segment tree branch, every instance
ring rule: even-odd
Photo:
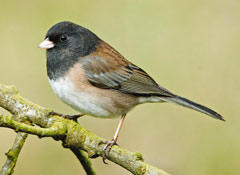
[[[18,122],[14,120],[12,116],[1,116],[0,114],[0,125],[1,127],[5,127],[13,129],[18,132],[23,132],[32,134],[37,135],[41,137],[56,137],[64,136],[66,131],[66,128],[61,128],[64,126],[57,122],[53,123],[53,124],[51,127],[47,128],[43,128],[35,126],[27,125],[28,124]]]
[[[19,95],[16,89],[12,86],[5,86],[0,84],[0,106],[12,113],[14,115],[13,117],[5,116],[0,116],[0,126],[4,127],[8,127],[13,129],[17,131],[20,131],[36,135],[43,137],[53,137],[54,139],[61,140],[64,147],[70,148],[73,152],[79,150],[80,154],[82,149],[87,152],[89,157],[94,157],[101,156],[104,145],[99,143],[104,140],[84,128],[79,124],[73,121],[65,119],[57,115],[48,115],[51,110],[32,103]],[[141,153],[133,153],[121,148],[117,146],[113,146],[107,158],[111,161],[121,166],[136,175],[169,175],[169,174],[148,164],[144,162]],[[26,121],[39,126],[31,126],[17,121]]]
[[[17,160],[17,159],[25,141],[28,135],[29,134],[19,132],[17,135],[12,148],[6,153],[7,159],[1,170],[0,175],[9,175],[13,174],[14,168],[16,164]]]
[[[84,153],[82,150],[74,148],[70,148],[71,150],[76,156],[81,163],[84,169],[87,174],[88,175],[96,175],[96,173],[92,167],[91,161],[89,159]]]

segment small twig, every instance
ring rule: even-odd
[[[81,150],[76,148],[70,148],[71,150],[75,155],[78,159],[82,165],[84,169],[87,174],[88,175],[96,175],[96,173],[92,167],[92,165],[90,159],[83,153],[85,152]]]
[[[12,148],[6,153],[7,159],[1,170],[0,175],[11,175],[13,173],[19,154],[28,135],[29,134],[19,132],[17,135]]]
[[[66,129],[62,123],[56,122],[50,127],[48,128],[42,128],[35,126],[33,126],[23,123],[13,120],[13,117],[11,116],[4,116],[0,115],[0,127],[5,127],[13,129],[18,132],[18,131],[22,131],[23,132],[37,135],[41,137],[57,137],[64,136],[66,131]]]

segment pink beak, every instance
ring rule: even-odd
[[[51,41],[48,39],[50,38],[46,38],[43,42],[39,44],[39,47],[45,49],[50,49],[54,47],[56,45]]]

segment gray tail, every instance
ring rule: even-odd
[[[223,120],[221,121],[225,121],[221,115],[209,108],[201,105],[199,104],[182,97],[178,96],[174,96],[176,97],[172,97],[164,98],[165,101],[172,102],[180,105],[186,107],[193,109],[200,112],[208,115],[216,119]]]

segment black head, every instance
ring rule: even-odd
[[[64,75],[74,64],[74,63],[78,62],[81,57],[86,56],[90,54],[95,51],[98,44],[100,40],[96,35],[89,30],[85,28],[71,22],[60,22],[51,27],[47,33],[45,39],[39,46],[47,49],[47,67],[48,75],[50,79],[56,79],[59,77]]]
[[[93,33],[89,30],[85,28],[71,22],[60,22],[51,27],[48,31],[46,35],[45,39],[47,38],[54,43],[54,47],[50,49],[48,49],[48,51],[60,49],[72,49],[70,50],[78,49],[78,53],[79,51],[82,57],[83,56],[87,55],[96,44],[97,40],[98,42],[98,37]]]

